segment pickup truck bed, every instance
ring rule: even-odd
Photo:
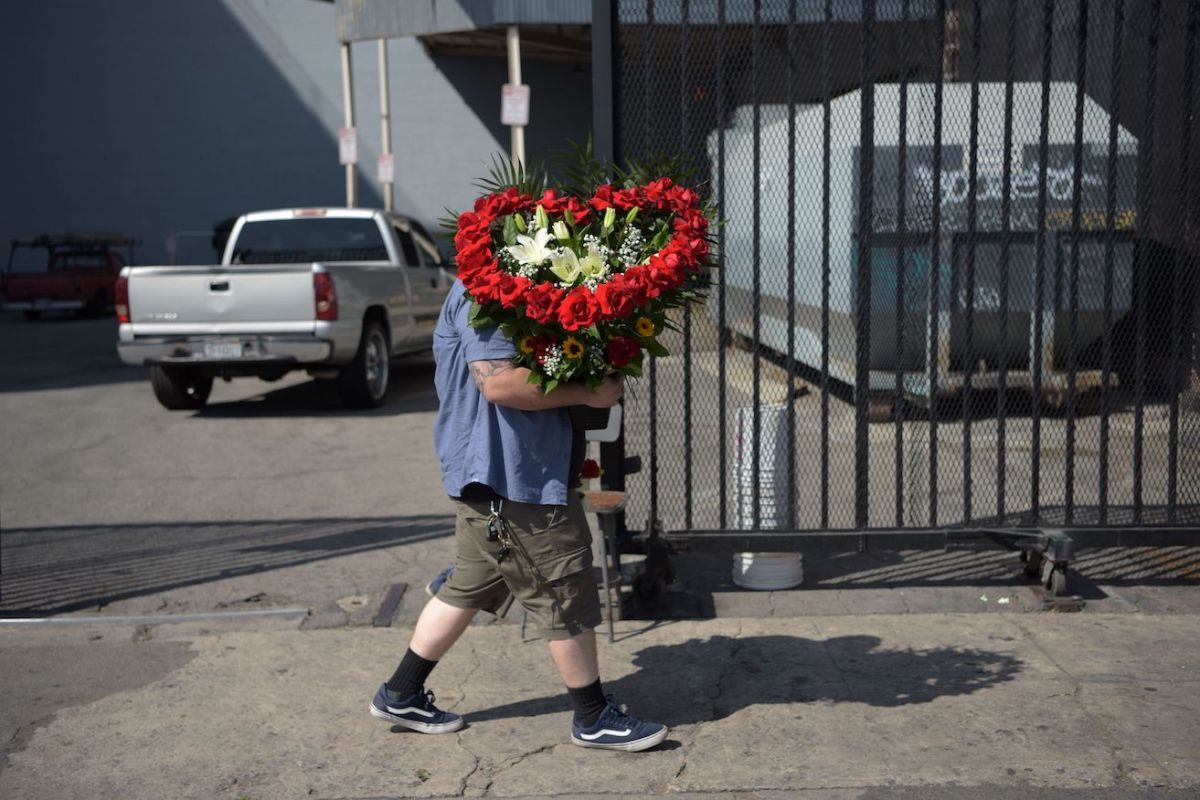
[[[156,397],[168,408],[198,408],[206,402],[213,378],[253,376],[271,381],[300,368],[320,377],[337,377],[345,403],[352,406],[376,406],[384,400],[392,357],[430,348],[436,315],[454,278],[443,269],[436,249],[411,220],[371,210],[325,209],[248,214],[235,225],[222,265],[141,267],[124,271],[116,293],[120,324],[118,350],[124,362],[149,366]],[[333,237],[355,245],[374,235],[374,243],[339,251],[326,245],[311,246],[314,240]],[[367,261],[307,260],[306,255],[387,255]],[[270,263],[271,257],[296,258],[295,262]],[[332,222],[341,228],[317,229]]]

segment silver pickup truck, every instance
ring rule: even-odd
[[[123,268],[114,291],[119,327],[118,353],[125,363],[148,366],[154,395],[168,409],[197,409],[207,402],[214,378],[249,376],[275,381],[290,371],[302,369],[319,378],[336,378],[343,403],[351,407],[376,407],[385,400],[392,357],[429,349],[440,306],[454,281],[430,236],[414,220],[375,209],[309,208],[250,213],[239,218],[232,229],[220,266],[140,266]]]

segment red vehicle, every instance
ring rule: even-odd
[[[116,279],[123,266],[132,262],[137,240],[116,234],[64,234],[39,236],[31,240],[12,240],[9,263],[0,291],[4,310],[21,310],[28,319],[38,319],[44,311],[63,310],[92,314],[106,313],[111,310]],[[128,260],[117,248],[128,248]]]

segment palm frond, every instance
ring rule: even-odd
[[[493,154],[487,176],[474,182],[474,185],[488,193],[496,193],[514,186],[519,193],[536,197],[541,195],[547,186],[547,173],[542,161],[535,161],[528,164],[513,161],[509,156]]]
[[[694,169],[689,166],[687,160],[680,154],[653,153],[642,159],[629,158],[624,168],[613,166],[616,181],[627,187],[644,184],[662,177],[670,177],[674,183],[694,183]]]
[[[444,207],[445,216],[441,217],[437,220],[439,227],[444,235],[448,237],[452,240],[458,229],[458,218],[459,214],[448,207]]]
[[[556,153],[552,161],[561,177],[560,182],[564,193],[580,197],[590,197],[597,187],[609,181],[609,164],[596,159],[594,153],[591,132],[583,145],[570,139],[566,148]]]

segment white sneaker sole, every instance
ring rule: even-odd
[[[572,734],[572,743],[582,747],[590,748],[616,750],[631,752],[641,751],[654,747],[666,739],[669,729],[664,726],[660,731],[643,738],[629,742],[600,744],[579,739]]]
[[[391,714],[379,709],[370,702],[369,711],[372,716],[383,721],[423,733],[432,734],[440,734],[453,732],[463,728],[464,720],[460,717],[450,722],[435,724],[410,720]]]

